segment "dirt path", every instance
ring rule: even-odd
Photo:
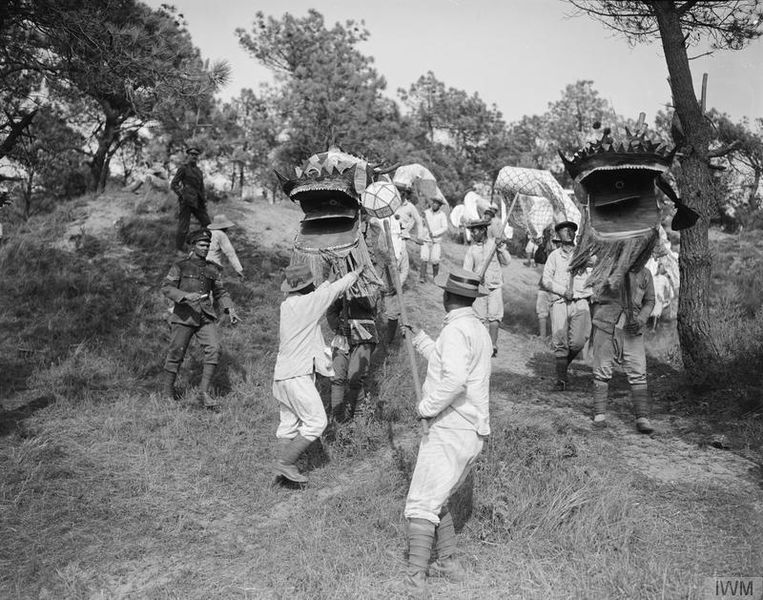
[[[541,268],[531,268],[516,258],[505,270],[504,300],[507,306],[507,314],[499,335],[499,356],[493,360],[491,409],[494,414],[508,413],[516,421],[561,420],[580,430],[590,430],[590,369],[580,360],[573,365],[571,390],[561,393],[551,392],[552,358],[548,345],[534,334],[534,302]],[[755,462],[727,450],[705,447],[683,440],[674,419],[655,408],[654,421],[656,433],[649,437],[635,433],[629,409],[626,390],[622,381],[611,402],[610,427],[602,435],[612,440],[613,450],[623,463],[655,481],[681,483],[708,481],[753,491],[760,485],[752,474],[758,467]],[[224,213],[238,225],[238,231],[258,246],[288,252],[291,246],[291,232],[295,232],[302,214],[292,203],[286,201],[271,205],[232,201],[210,206],[210,215]],[[78,236],[86,234],[114,238],[120,221],[134,213],[143,196],[116,191],[110,198],[98,197],[85,204],[79,212],[79,217],[69,225],[60,243],[62,247],[74,246]],[[440,289],[430,283],[423,285],[414,282],[407,298],[414,319],[434,336],[440,328],[442,316],[439,307]],[[465,247],[451,242],[445,244],[443,270],[461,263]],[[666,336],[648,343],[648,352],[657,357],[665,350]],[[655,375],[650,374],[650,387],[655,385]],[[319,499],[332,495],[328,489]],[[283,508],[273,507],[276,516]],[[523,390],[519,396],[515,393],[520,386]],[[416,276],[413,271],[409,277],[412,282]],[[665,335],[675,337],[674,331]]]

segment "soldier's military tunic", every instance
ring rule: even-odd
[[[220,267],[197,256],[193,255],[173,264],[162,285],[162,293],[175,302],[173,312],[170,318],[171,334],[170,348],[163,369],[173,373],[177,373],[191,338],[195,334],[204,352],[204,364],[218,364],[220,349],[220,336],[216,325],[217,317],[213,304],[215,298],[226,312],[233,306],[230,296],[223,286]],[[186,294],[193,293],[208,294],[206,298],[195,302],[182,302]]]

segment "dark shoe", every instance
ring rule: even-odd
[[[638,431],[643,434],[650,434],[654,432],[654,429],[651,424],[649,420],[645,417],[641,417],[636,420],[636,426]]]
[[[201,392],[201,399],[203,408],[209,410],[213,412],[220,412],[221,408],[220,403],[207,392]]]
[[[294,483],[304,484],[308,482],[308,478],[301,474],[295,465],[291,464],[285,464],[280,461],[276,461],[273,468],[276,474],[281,476]]]
[[[429,568],[429,575],[432,577],[443,577],[454,583],[463,582],[466,578],[466,571],[459,561],[451,557],[438,560],[431,564]]]
[[[595,429],[606,429],[608,426],[606,419],[602,419],[597,421],[596,420],[592,421],[592,427]]]
[[[162,381],[161,396],[169,400],[176,401],[178,398],[174,385],[176,378],[176,374],[168,371],[164,371],[162,375]]]
[[[400,591],[408,597],[418,600],[426,600],[431,596],[426,582],[426,573],[423,571],[417,571],[406,575],[400,585]]]
[[[562,380],[557,380],[554,385],[553,390],[555,391],[559,391],[564,392],[567,388],[567,382]]]
[[[498,353],[498,349],[495,347],[494,346],[491,357],[496,357]]]

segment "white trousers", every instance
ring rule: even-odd
[[[423,436],[419,448],[418,455],[406,501],[404,514],[407,519],[422,518],[439,525],[439,514],[451,495],[465,479],[473,462],[482,450],[484,440],[472,429],[452,429],[439,426],[436,422],[430,424],[429,432]]]
[[[274,397],[278,400],[280,421],[276,434],[276,438],[292,439],[299,433],[306,439],[312,441],[318,438],[323,432],[327,425],[327,418],[321,398],[315,386],[313,375],[303,375],[289,379],[274,381],[272,389]]]
[[[424,242],[420,250],[420,259],[425,262],[430,262],[434,264],[439,264],[441,256],[441,245],[439,241],[437,242]]]

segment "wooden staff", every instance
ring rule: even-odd
[[[389,264],[389,269],[399,301],[402,324],[408,324],[407,311],[403,298],[402,282],[401,282],[394,250],[390,225],[387,219],[383,219],[383,225],[388,252]],[[404,333],[404,337],[413,379],[414,389],[417,406],[421,399],[421,389],[415,352],[412,341],[409,334]],[[426,419],[421,418],[423,434],[428,433],[428,423]]]
[[[497,250],[499,241],[501,241],[505,234],[505,229],[509,218],[518,199],[519,193],[515,193],[513,201],[502,222],[501,236],[495,240],[495,244],[479,272],[480,282],[484,280],[485,275],[489,265]]]

